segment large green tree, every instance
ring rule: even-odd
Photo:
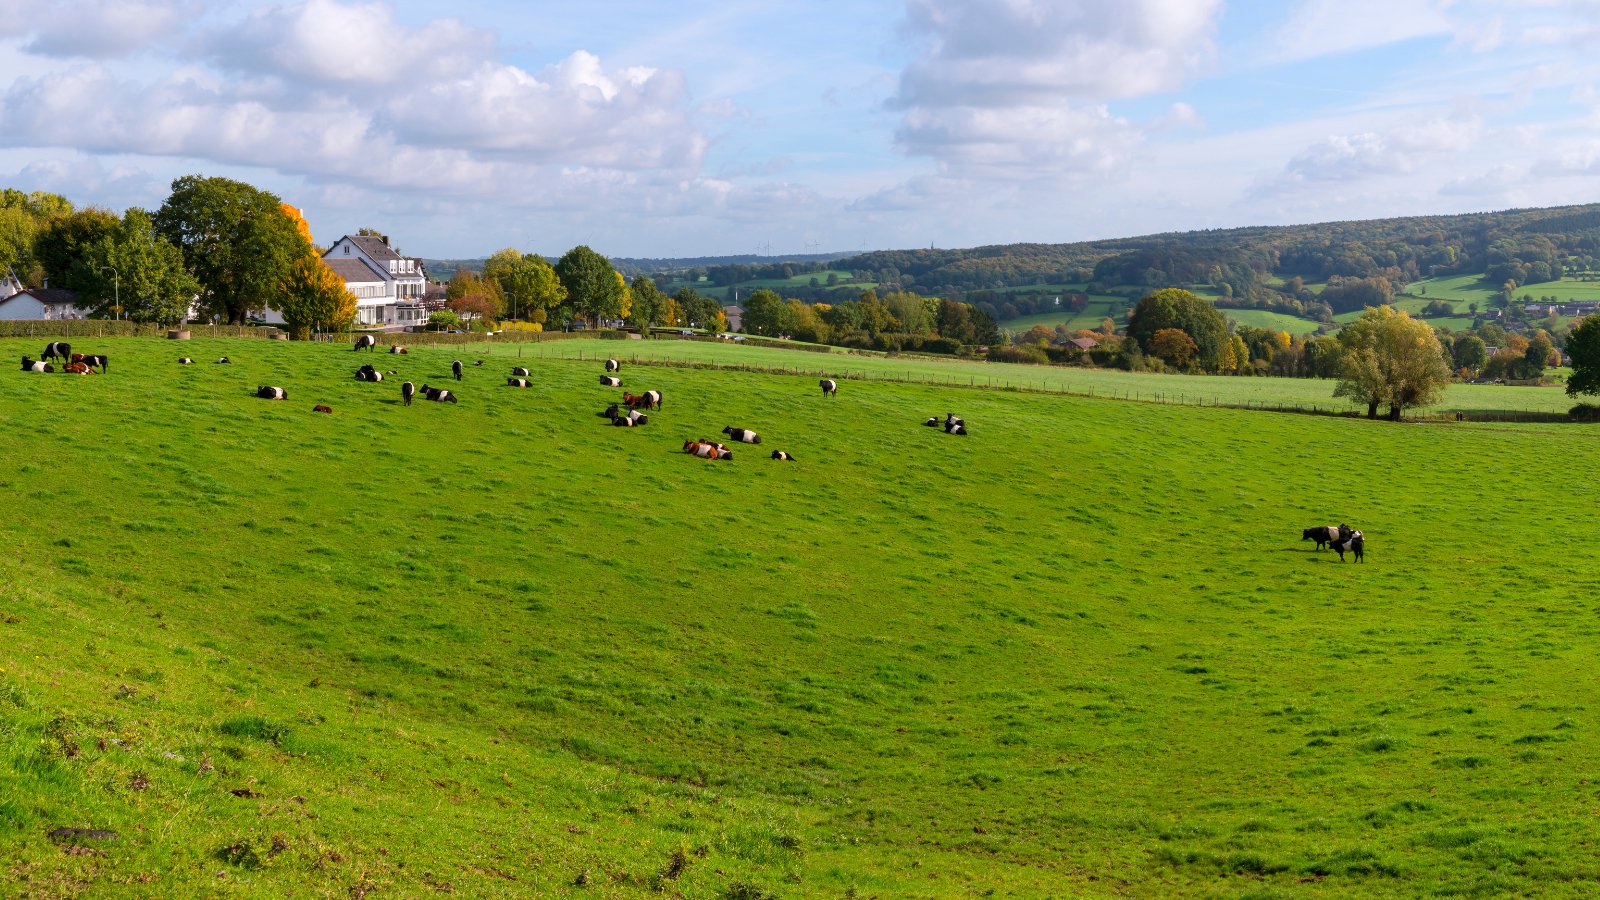
[[[770,336],[787,332],[793,324],[793,317],[787,305],[777,293],[768,289],[760,289],[751,293],[743,305],[742,330],[749,334]]]
[[[1581,394],[1600,394],[1600,316],[1589,316],[1584,318],[1573,328],[1566,342],[1566,351],[1572,361],[1572,372],[1567,382],[1567,394],[1574,396]]]
[[[543,257],[536,254],[524,254],[514,248],[505,248],[491,255],[485,263],[483,274],[484,278],[494,281],[509,302],[510,310],[515,318],[529,318],[538,310],[550,311],[558,308],[567,301],[568,293],[555,270]]]
[[[281,286],[293,266],[312,251],[294,223],[280,208],[281,198],[247,184],[225,178],[188,175],[173,181],[171,194],[155,216],[156,229],[181,249],[187,268],[199,283],[201,312],[223,318],[231,324],[243,324],[251,310],[265,309],[278,295]]]
[[[592,323],[605,318],[617,318],[621,316],[626,286],[620,279],[608,260],[583,244],[568,251],[557,263],[555,270],[568,295],[567,302],[574,314]]]
[[[185,269],[181,250],[156,232],[151,214],[143,209],[129,208],[115,230],[94,242],[85,250],[84,298],[93,302],[101,314],[124,316],[135,321],[169,325],[184,321],[199,290],[198,281]],[[121,310],[112,308],[120,302]]]
[[[1366,405],[1369,418],[1376,418],[1379,405],[1389,405],[1389,418],[1399,421],[1404,409],[1431,405],[1440,401],[1450,380],[1450,371],[1441,346],[1431,326],[1389,306],[1371,307],[1340,332],[1339,339],[1344,346],[1340,378],[1333,396],[1346,397]]]
[[[720,304],[714,299],[701,294],[689,287],[679,288],[673,297],[685,319],[686,324],[703,329],[714,335],[723,329]]]
[[[326,331],[346,331],[357,316],[358,299],[348,288],[344,280],[316,255],[308,255],[293,263],[281,286],[281,293],[274,305],[282,314],[292,339],[308,340],[314,328]]]
[[[642,337],[649,338],[649,329],[661,322],[665,312],[668,298],[662,293],[651,278],[641,275],[634,278],[630,286],[631,294],[631,303],[628,321],[640,329]]]
[[[1216,370],[1221,356],[1221,344],[1229,338],[1226,320],[1213,305],[1187,290],[1169,288],[1156,291],[1141,299],[1130,315],[1128,333],[1148,355],[1157,355],[1149,347],[1157,332],[1171,328],[1182,330],[1193,340],[1197,349],[1194,362],[1203,370]]]
[[[100,208],[88,208],[50,219],[36,234],[34,242],[34,256],[41,265],[52,287],[71,289],[87,295],[98,288],[97,271],[89,257],[89,249],[102,239],[113,237],[122,223],[113,212]]]

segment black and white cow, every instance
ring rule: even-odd
[[[818,383],[824,395],[829,397],[836,396],[837,390],[837,382],[832,379],[823,379]]]
[[[1320,551],[1340,537],[1340,529],[1335,526],[1316,526],[1316,527],[1304,529],[1302,540],[1315,540],[1315,550]]]
[[[925,426],[930,427],[941,427],[937,416],[929,417],[929,418],[921,424]]]
[[[285,390],[279,387],[259,386],[256,395],[258,398],[270,400],[287,400],[287,395]]]
[[[620,367],[619,361],[613,358],[605,360],[605,372],[615,372],[619,371]]]
[[[371,335],[362,335],[353,342],[353,351],[358,351],[365,349],[370,352],[374,351],[375,346],[377,342],[375,337]]]
[[[642,396],[644,401],[643,405],[647,408],[654,409],[658,411],[661,409],[662,400],[662,396],[659,391],[649,390],[644,392]]]
[[[231,359],[225,356],[216,360],[214,364],[220,364],[224,365],[231,364]]]
[[[968,432],[964,424],[959,419],[953,424],[947,422],[944,427],[945,433],[960,436],[967,436]]]
[[[194,364],[194,359],[186,357],[182,357],[177,361],[181,365],[190,365]]]
[[[1339,554],[1341,562],[1343,563],[1345,552],[1353,552],[1355,562],[1364,562],[1364,534],[1358,530],[1353,530],[1347,535],[1342,535],[1332,542],[1332,546]]]
[[[433,388],[425,384],[420,388],[426,399],[435,402],[444,402],[457,403],[458,399],[453,393],[446,389]]]
[[[636,410],[630,410],[626,415],[619,414],[612,419],[612,425],[620,427],[636,427],[648,425],[649,416]]]
[[[721,431],[733,440],[740,442],[752,444],[761,444],[761,437],[756,433],[747,429],[735,428],[731,426],[727,426]]]
[[[367,382],[381,382],[383,379],[383,373],[377,370],[369,364],[362,367],[357,371],[355,377],[359,380]]]
[[[102,353],[97,355],[85,355],[81,357],[81,361],[87,364],[100,369],[102,373],[108,371],[108,357]]]
[[[615,420],[620,414],[620,406],[616,403],[612,403],[599,415],[608,419]]]
[[[947,417],[943,425],[947,430],[954,426],[964,425],[964,419],[957,417],[952,413],[947,413]]]
[[[460,360],[457,359],[452,361],[452,370],[455,380],[461,381],[463,377],[463,366]]]
[[[58,358],[64,363],[70,361],[71,357],[71,349],[70,344],[63,342],[52,342],[47,345],[42,355],[42,359],[47,361]]]
[[[401,387],[404,406],[410,406],[416,392],[416,388],[413,382],[405,381]]]
[[[391,354],[398,354],[403,355],[408,354],[409,350],[405,347],[400,345],[390,345],[387,351]]]
[[[34,360],[30,357],[24,355],[21,360],[21,370],[25,372],[36,373],[54,373],[54,367],[49,363],[39,360]]]
[[[530,372],[527,368],[518,366],[512,369],[512,374],[513,376],[525,378],[530,376]]]
[[[508,378],[507,381],[508,386],[520,388],[526,388],[531,387],[531,380],[524,378]]]
[[[794,457],[786,451],[776,450],[771,453],[771,459],[785,461],[794,461]]]
[[[620,377],[606,375],[602,375],[599,379],[600,385],[608,387],[620,387],[622,383]]]

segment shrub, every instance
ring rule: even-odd
[[[1600,405],[1587,403],[1580,403],[1569,410],[1569,416],[1576,421],[1591,422],[1600,421]]]

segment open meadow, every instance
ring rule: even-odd
[[[825,400],[807,366],[977,379],[982,367],[681,342],[568,342],[523,347],[534,387],[506,387],[517,348],[415,348],[409,356],[351,353],[347,344],[78,338],[75,349],[111,356],[106,376],[0,374],[0,716],[0,897],[953,897],[1198,896],[1208,897],[1593,896],[1600,885],[1593,835],[1600,817],[1600,618],[1582,540],[1600,528],[1600,431],[1577,425],[1417,425],[854,379]],[[645,428],[611,428],[596,414],[619,393],[598,384],[597,352],[802,369],[797,375],[624,363],[623,387],[664,393]],[[1368,533],[1364,565],[1312,550],[1300,530],[1344,521]],[[731,425],[764,435],[725,463],[686,457],[680,444]],[[460,404],[399,403],[402,378],[457,390]],[[1501,408],[1535,392],[1451,390],[1450,402]],[[968,421],[965,439],[920,424],[950,410]],[[1214,379],[1245,389],[1300,390],[1276,379]],[[350,377],[367,362],[400,375],[374,385]],[[44,344],[0,338],[12,360]],[[257,385],[285,387],[289,401],[256,400]],[[1022,369],[1041,380],[1110,374]],[[110,830],[116,837],[49,833],[62,827]],[[450,381],[451,356],[467,361],[465,381]]]

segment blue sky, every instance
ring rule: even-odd
[[[0,183],[114,208],[160,205],[173,178],[196,172],[248,180],[303,208],[319,241],[369,225],[388,231],[409,254],[476,257],[507,245],[555,255],[580,242],[613,256],[678,256],[1075,240],[1199,228],[1466,211],[1600,201],[1600,66],[1587,51],[1600,35],[1597,0],[1077,0],[865,0],[861,2],[496,2],[140,0],[0,0]]]

